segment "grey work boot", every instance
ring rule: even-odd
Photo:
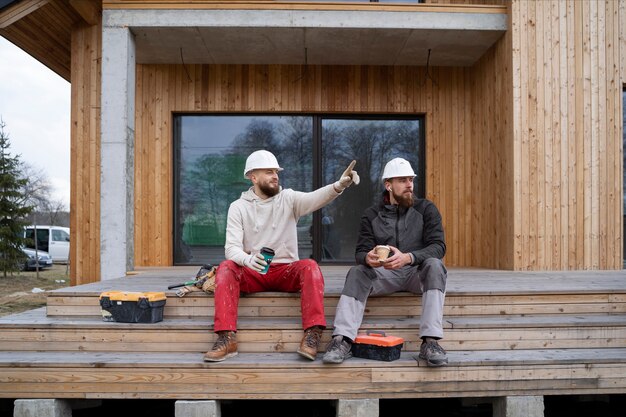
[[[419,359],[425,360],[429,366],[437,367],[447,365],[448,361],[447,355],[446,351],[434,340],[429,341],[423,341],[420,348]]]
[[[346,359],[352,357],[351,350],[351,343],[347,339],[340,335],[338,335],[333,337],[328,345],[325,353],[323,357],[323,362],[330,364],[340,364]]]

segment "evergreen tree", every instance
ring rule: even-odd
[[[24,220],[33,208],[27,204],[22,191],[28,183],[28,179],[21,176],[21,164],[18,156],[12,157],[9,151],[10,143],[8,135],[4,131],[5,123],[0,119],[0,268],[5,278],[8,272],[17,271],[26,258],[21,248],[25,243],[23,231],[26,224]]]

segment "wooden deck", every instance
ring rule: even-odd
[[[135,276],[58,290],[48,294],[48,307],[0,318],[0,398],[76,398],[285,399],[483,397],[514,395],[593,394],[626,393],[626,275],[625,271],[598,272],[519,272],[476,270],[450,270],[445,311],[445,339],[440,343],[449,353],[448,367],[431,369],[412,358],[418,349],[420,297],[406,293],[369,299],[362,329],[379,329],[406,339],[401,358],[390,363],[353,358],[336,367],[321,363],[321,353],[315,363],[302,359],[295,353],[302,334],[298,294],[270,293],[242,296],[239,309],[239,355],[222,363],[203,363],[202,356],[216,338],[212,331],[213,297],[197,292],[180,299],[166,286],[192,279],[198,267],[142,269]],[[105,290],[165,291],[168,296],[163,321],[149,325],[102,322],[98,296]],[[330,339],[332,320],[347,267],[323,267],[326,283],[326,311],[330,327],[323,335],[324,344]]]

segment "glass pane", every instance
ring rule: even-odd
[[[49,245],[49,229],[37,229],[37,249],[43,251],[48,251]],[[28,239],[25,246],[29,248],[35,249],[34,233],[34,229],[30,228],[26,230],[25,237]]]
[[[354,262],[354,252],[357,239],[361,215],[367,207],[379,202],[384,188],[380,178],[385,164],[392,158],[401,157],[409,160],[416,174],[420,172],[419,160],[421,128],[419,120],[363,120],[323,119],[322,124],[322,173],[324,185],[336,180],[353,158],[357,161],[355,168],[361,179],[360,185],[347,189],[342,196],[329,205],[322,209],[322,259],[326,261],[341,261]],[[418,176],[415,181],[415,191],[420,190],[419,182],[424,180]]]
[[[292,188],[299,191],[310,191],[312,187],[312,117],[276,116],[194,116],[179,116],[177,142],[177,190],[176,201],[175,264],[217,263],[224,259],[224,249],[226,222],[229,205],[251,186],[250,181],[244,178],[243,173],[246,158],[252,152],[259,149],[265,149],[275,153],[280,165],[286,169],[280,173],[280,181],[283,188]],[[299,257],[307,258],[312,254],[310,229],[312,215],[299,219]]]

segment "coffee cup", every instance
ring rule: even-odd
[[[267,247],[263,247],[260,252],[267,264],[262,271],[258,272],[261,274],[266,274],[275,255],[275,253],[273,249]]]
[[[389,255],[391,249],[389,246],[385,245],[378,245],[375,247],[375,251],[378,256],[379,262],[385,262]]]

